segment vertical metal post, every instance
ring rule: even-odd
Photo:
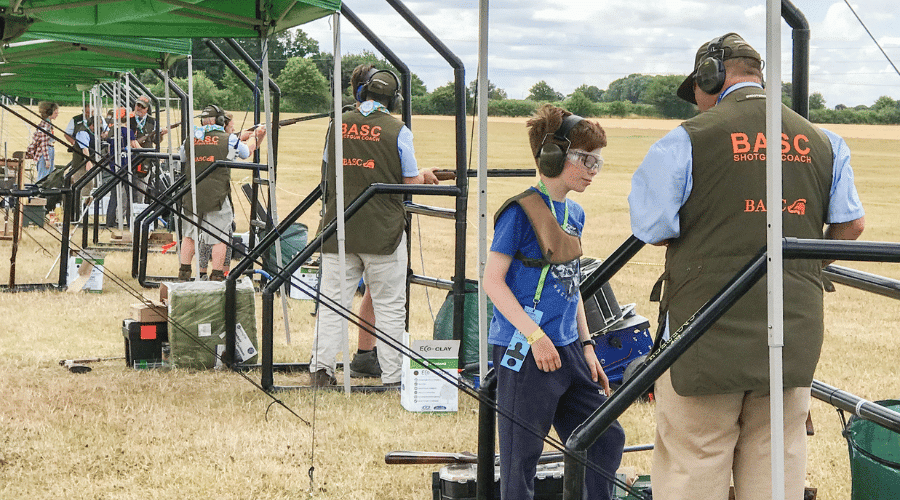
[[[183,124],[187,132],[188,152],[189,175],[191,187],[192,207],[192,217],[196,225],[196,235],[197,237],[193,243],[194,251],[194,256],[193,258],[197,265],[195,272],[195,276],[198,280],[200,267],[199,262],[199,242],[201,233],[199,213],[197,208],[196,175],[194,135],[193,124],[192,120],[194,107],[192,56],[188,54],[187,58],[188,74],[188,112],[189,121]],[[184,164],[184,158],[181,163]]]
[[[781,89],[777,82],[781,82],[781,0],[768,0],[767,12],[766,77],[770,84],[766,90],[766,135],[768,142],[766,161],[766,185],[768,210],[767,216],[767,291],[770,397],[771,459],[771,488],[773,500],[785,500],[783,377],[783,293],[782,210],[782,167],[780,141],[782,128]]]
[[[488,251],[487,244],[487,131],[489,88],[488,68],[489,0],[479,0],[479,37],[477,94],[479,131],[478,148],[478,211],[479,215],[478,224],[478,263],[477,267],[478,287],[478,332],[479,374],[482,380],[486,376],[488,368],[488,328],[486,311],[487,305],[487,298],[482,284]]]
[[[334,132],[334,155],[329,159],[334,163],[336,175],[335,183],[336,193],[335,198],[338,209],[336,210],[337,222],[338,260],[340,264],[339,280],[340,284],[339,299],[342,306],[347,303],[343,284],[346,280],[346,269],[344,196],[343,155],[342,126],[342,117],[340,112],[342,99],[341,76],[340,25],[340,14],[336,12],[332,17],[334,56],[333,80],[334,118],[333,122]],[[341,320],[342,343],[344,354],[344,364],[349,368],[350,361],[348,320],[344,316]],[[345,394],[349,394],[351,386],[350,382],[349,369],[347,369],[343,381]]]

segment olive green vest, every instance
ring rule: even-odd
[[[671,335],[742,269],[766,244],[766,210],[771,208],[783,210],[783,235],[802,238],[822,238],[832,182],[833,157],[830,142],[820,130],[789,109],[783,106],[783,133],[780,145],[783,167],[783,204],[778,207],[766,207],[765,91],[755,87],[744,87],[729,94],[715,107],[682,124],[690,137],[693,153],[692,192],[680,211],[680,236],[670,242],[666,255],[666,285],[660,310],[668,310]],[[676,392],[683,396],[769,390],[766,283],[763,278],[671,366],[671,379]],[[811,383],[823,341],[823,312],[821,260],[784,260],[784,387],[808,387]]]
[[[403,122],[386,113],[375,111],[364,117],[357,109],[342,114],[343,152],[344,208],[348,205],[373,183],[402,184],[403,178],[397,141]],[[355,215],[346,221],[345,232],[345,252],[385,255],[393,253],[399,245],[406,221],[402,194],[378,194],[365,203]],[[320,229],[337,218],[335,156],[333,146],[329,151],[326,169],[325,212]],[[322,252],[337,253],[337,238],[333,236],[324,242]],[[333,125],[329,135],[329,145],[335,144]]]
[[[196,198],[198,207],[197,214],[201,217],[210,212],[219,210],[230,194],[231,186],[230,168],[220,168],[216,169],[201,181],[197,183],[197,189]],[[228,143],[230,134],[223,131],[214,130],[207,132],[203,140],[194,138],[195,176],[199,176],[209,165],[218,160],[226,160],[229,153]],[[194,213],[191,193],[189,192],[183,196],[182,204],[187,214]],[[190,175],[190,164],[185,161],[183,169],[186,176]],[[190,155],[190,145],[185,142],[184,147],[185,155]]]

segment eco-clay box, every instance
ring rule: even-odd
[[[409,411],[420,412],[454,412],[458,410],[458,391],[455,383],[458,379],[459,340],[414,340],[410,347],[416,358],[404,357],[401,382],[401,405]],[[440,375],[425,366],[440,370]],[[447,377],[454,381],[453,385],[442,377]]]

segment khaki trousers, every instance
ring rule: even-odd
[[[736,500],[771,500],[770,429],[769,392],[751,391],[743,393],[682,397],[674,391],[668,370],[656,381],[655,388],[657,429],[651,475],[654,500],[682,500],[700,498],[711,500],[728,500],[731,478],[734,482]],[[808,414],[810,391],[809,387],[784,389],[785,499],[798,500],[803,498],[806,470],[806,437],[805,424]]]

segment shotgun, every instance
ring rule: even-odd
[[[301,117],[291,118],[281,120],[277,123],[279,128],[297,123],[303,121],[305,121],[332,116],[332,113],[321,113],[317,114],[311,115]],[[258,124],[244,130],[248,131],[252,131],[262,125]]]
[[[433,172],[439,181],[452,180],[456,180],[456,171],[448,169],[438,169]]]
[[[385,454],[385,463],[394,465],[401,464],[473,464],[478,463],[478,456],[470,452],[455,453],[447,452],[403,451],[393,451]],[[561,452],[546,452],[541,455],[538,463],[543,464],[563,461],[565,455]],[[627,453],[631,452],[653,450],[653,444],[645,444],[625,447],[623,451]],[[495,463],[499,460],[499,456],[495,455]]]
[[[137,142],[143,146],[149,142],[155,142],[156,136],[156,129],[146,134],[145,134],[136,138]],[[181,125],[181,122],[177,122],[165,128],[165,130],[171,130]]]

